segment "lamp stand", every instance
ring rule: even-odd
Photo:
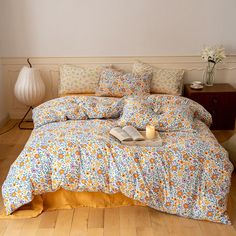
[[[24,130],[33,130],[33,128],[21,127],[21,125],[24,121],[24,120],[28,114],[33,108],[31,105],[30,107],[24,116],[21,120],[19,124],[18,125],[19,129]]]

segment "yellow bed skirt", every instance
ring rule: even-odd
[[[30,218],[35,217],[39,215],[45,211],[49,211],[61,209],[71,209],[81,207],[105,208],[109,208],[125,206],[146,206],[138,201],[129,198],[125,196],[121,193],[111,194],[107,194],[100,192],[73,192],[62,189],[53,192],[47,193],[40,195],[35,196],[31,203],[28,204],[21,207],[10,215],[8,217],[3,210],[0,214],[0,219],[15,219]]]

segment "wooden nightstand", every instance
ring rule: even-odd
[[[200,104],[208,110],[211,114],[213,119],[213,123],[210,129],[217,130],[233,130],[235,127],[236,105],[236,89],[229,84],[215,84],[212,86],[204,86],[204,88],[200,90],[191,89],[189,84],[184,84],[184,96],[193,100]]]

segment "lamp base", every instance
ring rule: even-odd
[[[18,123],[18,128],[22,130],[33,130],[33,128],[21,127],[21,126],[24,121],[24,120],[28,114],[33,108],[31,105],[30,107],[24,116],[21,120],[19,124]]]

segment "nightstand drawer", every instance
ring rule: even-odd
[[[235,101],[235,94],[231,93],[224,93],[220,94],[193,94],[195,95],[190,98],[202,105],[207,109],[212,110],[220,110],[220,111],[230,108],[228,109],[233,108],[232,106],[233,101]]]
[[[197,102],[203,106],[212,116],[213,122],[211,129],[234,129],[236,112],[236,90],[231,86],[227,84],[218,84],[211,87],[205,87],[201,90],[197,91],[191,89],[189,85],[185,85],[185,96]]]

